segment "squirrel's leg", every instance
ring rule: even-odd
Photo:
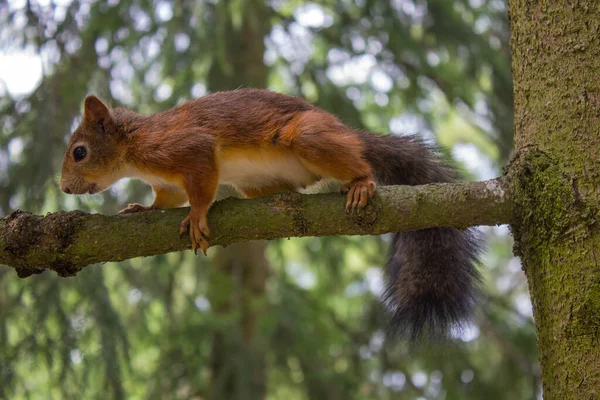
[[[155,198],[153,204],[149,206],[145,206],[137,203],[129,204],[127,208],[123,209],[118,213],[124,214],[140,212],[158,209],[175,208],[183,206],[187,201],[187,196],[184,190],[176,187],[153,186],[153,190],[155,194]]]
[[[374,193],[376,186],[371,166],[363,157],[363,143],[355,133],[346,127],[333,116],[315,111],[303,112],[298,118],[291,121],[285,129],[285,134],[291,136],[291,149],[298,155],[309,170],[319,176],[332,178],[347,183],[341,186],[341,193],[347,193],[346,211],[364,208]]]
[[[215,168],[209,169],[206,168],[201,171],[189,173],[183,179],[185,191],[187,194],[191,208],[190,214],[180,223],[180,232],[182,235],[189,231],[192,244],[192,250],[197,254],[198,247],[205,255],[209,245],[207,239],[210,234],[210,230],[207,224],[207,213],[214,199],[218,185],[218,175]]]

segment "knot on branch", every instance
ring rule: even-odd
[[[71,244],[75,233],[87,214],[83,212],[69,212],[61,211],[54,213],[50,213],[43,217],[18,210],[8,216],[6,223],[6,228],[3,233],[4,250],[21,262],[17,267],[17,273],[19,277],[26,277],[43,272],[47,268],[54,270],[61,276],[74,276],[80,269],[73,262],[62,260],[61,256]],[[42,248],[46,255],[50,249],[52,256],[47,265],[33,265],[27,260],[36,259],[31,255]]]
[[[303,235],[309,230],[310,222],[305,218],[303,209],[302,194],[291,192],[284,192],[282,193],[278,193],[268,199],[268,204],[274,213],[286,212],[290,212],[295,225],[295,228],[299,235]]]

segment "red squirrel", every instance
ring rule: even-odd
[[[210,232],[206,218],[219,184],[231,184],[246,198],[260,197],[284,190],[295,190],[308,187],[323,179],[332,179],[341,182],[341,191],[347,195],[346,211],[364,209],[376,188],[376,182],[385,185],[415,185],[456,180],[456,173],[419,139],[409,136],[378,135],[351,129],[334,116],[300,98],[258,89],[239,90],[213,93],[153,115],[144,115],[122,108],[111,109],[92,94],[85,99],[83,119],[70,138],[63,163],[60,189],[71,194],[100,193],[125,176],[140,178],[152,186],[156,198],[151,206],[131,204],[120,213],[179,207],[189,202],[191,210],[180,226],[181,234],[189,233],[194,251],[200,250],[206,254]],[[478,290],[479,274],[475,266],[478,257],[479,243],[474,231],[451,228],[433,228],[395,234],[387,269],[388,282],[383,301],[391,313],[392,327],[416,340],[424,334],[434,336],[446,335],[453,324],[460,324],[469,317]]]

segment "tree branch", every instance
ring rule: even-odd
[[[493,225],[513,222],[512,202],[506,184],[500,179],[482,182],[380,187],[367,208],[359,213],[348,216],[344,211],[345,197],[336,193],[309,195],[294,193],[284,193],[258,199],[248,200],[230,198],[215,203],[211,208],[208,219],[211,230],[210,245],[222,245],[253,240],[292,237],[345,235],[370,235],[435,227],[450,227],[465,228],[476,225]],[[145,212],[137,214],[108,216],[78,212],[61,211],[40,216],[18,211],[0,220],[0,263],[16,269],[19,276],[24,277],[50,269],[62,276],[71,276],[89,264],[161,254],[190,248],[189,237],[179,238],[179,223],[188,213],[188,208],[170,210]]]

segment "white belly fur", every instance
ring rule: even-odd
[[[285,181],[298,188],[310,186],[317,180],[315,174],[308,170],[304,164],[292,153],[274,157],[266,155],[263,157],[245,157],[241,155],[233,157],[229,157],[219,162],[219,183],[229,184],[239,188],[254,188],[270,186],[277,182]]]

